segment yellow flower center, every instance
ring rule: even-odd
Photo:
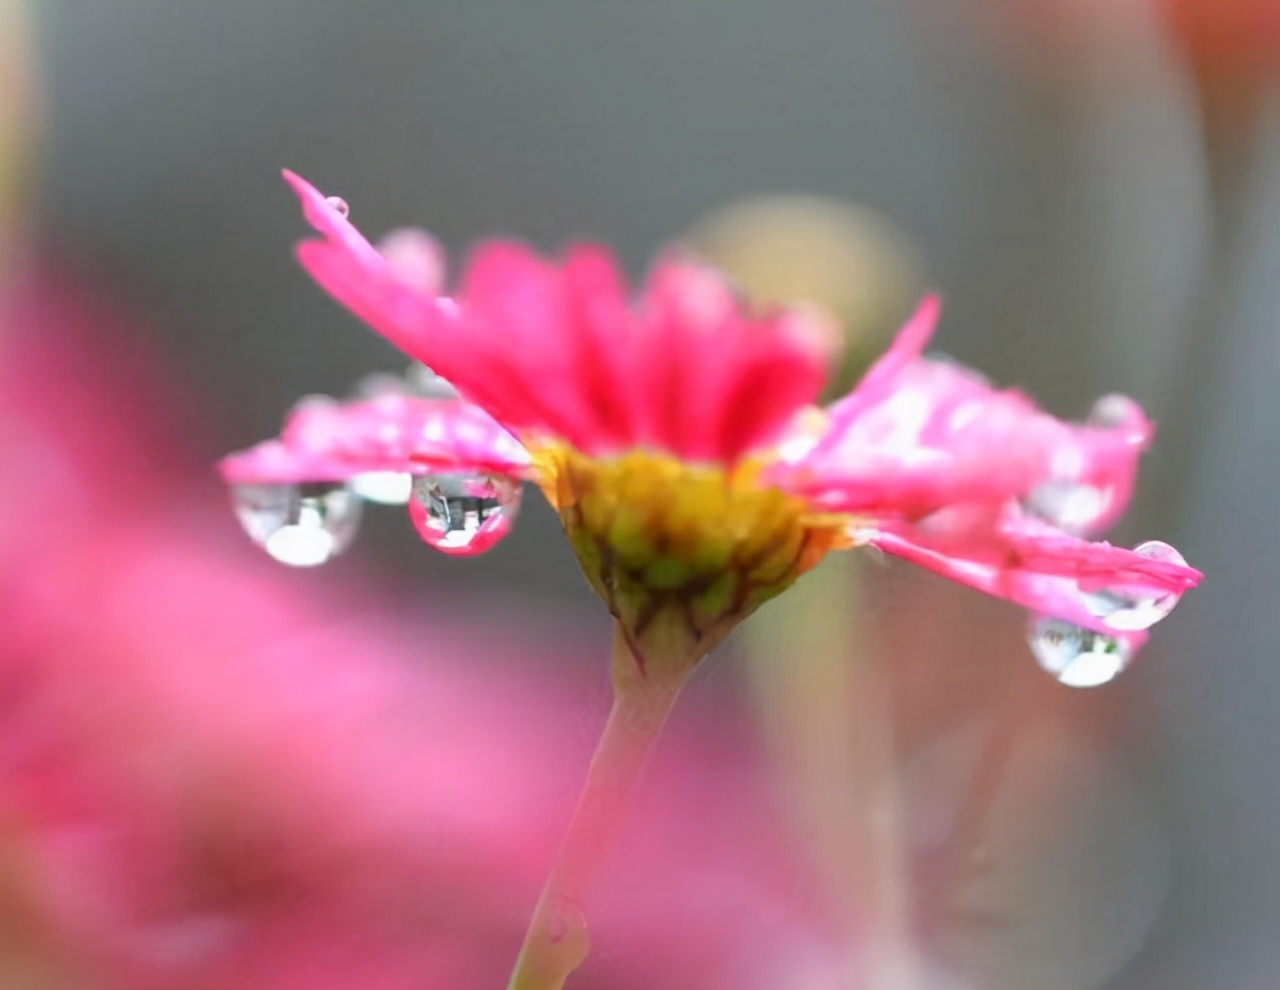
[[[759,483],[764,461],[749,459],[730,467],[687,464],[667,454],[638,450],[603,459],[588,457],[561,443],[532,446],[538,482],[557,513],[590,583],[618,619],[642,667],[647,655],[665,654],[671,662],[696,662],[743,618],[790,585],[832,549],[849,545],[846,517],[816,513],[804,500]]]

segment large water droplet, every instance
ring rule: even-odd
[[[1145,630],[1171,613],[1180,599],[1182,593],[1175,591],[1142,595],[1118,588],[1104,588],[1085,594],[1086,603],[1091,612],[1110,628],[1119,631],[1134,631]],[[1174,547],[1160,541],[1148,541],[1134,548],[1134,553],[1152,560],[1185,566],[1186,561]]]
[[[410,517],[423,540],[438,551],[453,555],[474,555],[486,551],[507,535],[518,510],[521,492],[518,483],[503,478],[453,473],[427,475],[415,479],[409,505]]]
[[[1064,685],[1081,688],[1098,686],[1110,682],[1130,664],[1135,651],[1129,640],[1085,629],[1060,619],[1032,616],[1028,630],[1028,642],[1039,666]]]
[[[336,196],[330,196],[325,199],[326,204],[335,210],[345,218],[349,216],[349,207],[346,201],[340,197]]]
[[[298,567],[315,566],[326,562],[349,545],[357,530],[362,508],[360,497],[345,484],[325,482],[298,484],[244,484],[232,486],[235,513],[241,525],[250,538],[279,562]]]

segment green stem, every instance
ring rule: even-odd
[[[571,973],[585,960],[590,946],[585,911],[585,899],[605,863],[621,829],[631,794],[642,774],[650,752],[683,685],[687,671],[659,678],[656,665],[648,676],[642,673],[621,631],[615,633],[613,656],[614,700],[575,809],[552,868],[536,906],[509,984],[509,990],[560,990]]]

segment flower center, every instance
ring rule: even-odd
[[[804,500],[758,482],[763,462],[749,459],[730,467],[688,464],[664,453],[636,450],[608,459],[590,458],[561,443],[533,447],[534,463],[540,485],[557,512],[588,579],[622,626],[643,669],[648,658],[661,654],[672,662],[695,663],[742,619],[790,585],[832,549],[849,545],[844,517],[816,514]]]

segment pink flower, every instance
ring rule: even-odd
[[[371,474],[414,476],[414,517],[430,543],[455,552],[488,548],[502,533],[468,541],[515,502],[510,485],[532,479],[555,506],[590,582],[637,641],[655,617],[676,615],[691,643],[706,649],[744,615],[780,591],[832,549],[869,544],[1032,610],[1133,642],[1202,576],[1173,552],[1130,551],[1084,540],[1123,512],[1152,427],[1135,403],[1116,395],[1100,401],[1087,423],[1071,425],[1050,417],[1019,392],[996,390],[971,371],[923,356],[939,310],[928,298],[889,350],[848,395],[823,412],[814,405],[825,374],[827,329],[803,312],[745,310],[719,274],[675,256],[662,257],[634,303],[609,253],[598,247],[573,247],[559,266],[512,242],[490,242],[477,249],[454,295],[444,293],[439,249],[425,236],[378,251],[349,224],[346,207],[285,172],[319,238],[299,245],[298,258],[323,287],[396,345],[452,383],[460,397],[441,400],[405,394],[392,400],[301,408],[292,415],[281,438],[224,460],[223,475],[243,491],[308,481],[359,484]],[[305,528],[300,508],[285,521]],[[311,531],[328,518],[318,509]]]

